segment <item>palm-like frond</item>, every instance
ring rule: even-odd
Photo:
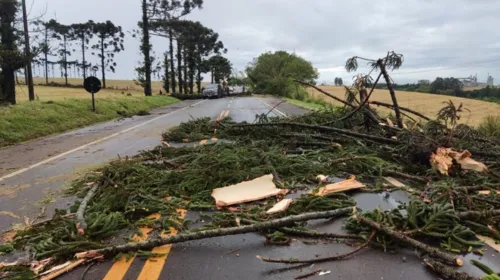
[[[395,70],[400,68],[404,61],[404,56],[401,54],[396,53],[393,51],[391,52],[390,52],[386,59],[386,68],[388,69]]]
[[[454,104],[452,100],[448,100],[450,101],[444,101],[445,107],[441,108],[437,115],[437,119],[440,121],[443,121],[445,125],[451,124],[450,125],[454,126],[456,125],[458,120],[460,120],[462,112],[466,111],[470,112],[470,110],[464,107],[462,103],[457,107]]]
[[[346,63],[345,67],[348,72],[356,71],[358,67],[357,57],[355,56],[351,58],[349,58],[346,62]]]

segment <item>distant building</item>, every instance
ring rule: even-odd
[[[477,78],[477,74],[475,75],[470,75],[469,77],[463,78],[458,78],[462,83],[464,87],[477,87],[479,84]]]
[[[492,87],[494,84],[494,82],[493,77],[488,74],[487,83],[486,83],[487,85]]]

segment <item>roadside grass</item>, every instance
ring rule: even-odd
[[[14,106],[0,107],[0,147],[3,147],[65,131],[120,117],[129,117],[139,113],[143,115],[152,108],[173,104],[180,101],[174,98],[165,96],[140,97],[130,96],[125,96],[118,98],[96,98],[96,105],[97,112],[91,112],[91,103],[89,99],[65,99],[44,101],[24,102]]]
[[[457,105],[463,102],[463,106],[472,112],[463,112],[459,123],[464,123],[473,126],[479,126],[487,116],[500,117],[500,104],[478,100],[442,95],[402,91],[396,91],[399,105],[405,107],[415,110],[431,118],[435,118],[437,114],[442,107],[444,101],[452,100]],[[340,103],[321,93],[313,89],[309,88],[307,91],[309,95],[315,99],[319,99],[339,107]],[[388,90],[376,90],[370,99],[392,104],[392,101]],[[321,89],[340,98],[344,99],[345,95],[345,88],[338,86],[320,86]],[[386,114],[392,112],[392,110],[382,107],[373,106],[382,114]]]

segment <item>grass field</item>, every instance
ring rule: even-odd
[[[142,96],[144,91],[143,88],[135,84],[133,80],[107,80],[107,89],[99,91],[98,95],[105,96],[115,96],[122,93],[126,94],[129,93],[135,96]],[[66,88],[52,87],[48,90],[43,86],[37,87],[36,87],[35,91],[40,91],[39,98],[51,96],[54,98],[62,98],[69,96],[79,98],[85,94],[87,94],[84,89]],[[27,86],[17,86],[17,95],[20,101],[27,100],[28,98]],[[161,89],[164,94],[163,81],[152,81],[152,90],[154,95],[159,93]],[[74,85],[83,84],[83,79],[69,78],[67,83]],[[53,82],[61,84],[65,83],[65,78],[49,78],[49,82]],[[45,78],[36,77],[34,80],[35,85],[41,84],[45,84]],[[24,84],[24,79],[20,78],[18,83]],[[202,86],[209,84],[202,81]],[[196,84],[195,89],[196,91]]]
[[[487,116],[500,116],[500,104],[497,104],[484,101],[440,95],[401,91],[396,91],[399,106],[410,108],[434,119],[437,113],[443,106],[444,101],[452,100],[457,105],[463,103],[464,107],[472,112],[463,112],[460,122],[475,126],[479,125]],[[376,90],[370,99],[392,104],[391,98],[388,90]],[[344,99],[345,91],[344,87],[330,86],[320,86],[320,88],[340,98]],[[340,103],[311,88],[306,91],[314,98],[322,99],[334,105],[341,105]],[[381,107],[375,108],[383,113],[394,112],[389,109]]]
[[[96,100],[96,104],[97,112],[91,112],[91,102],[83,99],[55,99],[46,101],[23,102],[13,106],[0,107],[0,147],[16,144],[20,142],[26,141],[61,132],[120,117],[132,116],[136,114],[144,114],[153,108],[172,104],[179,101],[177,99],[166,96],[154,96],[150,97],[140,96],[123,96],[119,98],[100,98]]]
[[[91,95],[82,88],[71,88],[57,87],[35,86],[35,95],[36,99],[42,101],[72,99],[91,99]],[[133,96],[144,96],[143,92],[135,90],[136,91],[123,91],[123,95],[121,90],[102,89],[99,93],[95,94],[96,99],[126,97],[129,92]],[[17,101],[21,103],[28,100],[28,91],[27,86],[22,85],[16,87],[16,93]]]

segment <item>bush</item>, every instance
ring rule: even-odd
[[[485,135],[492,136],[500,137],[500,116],[489,116],[485,118],[483,122],[479,125],[478,130],[485,134]]]
[[[294,94],[298,96],[296,92],[296,87],[292,77],[312,84],[318,76],[318,71],[314,68],[310,62],[297,55],[288,53],[284,51],[277,51],[276,53],[268,52],[261,55],[252,62],[246,70],[249,81],[249,84],[254,91],[261,94],[266,94],[275,95],[283,97],[290,97]]]

